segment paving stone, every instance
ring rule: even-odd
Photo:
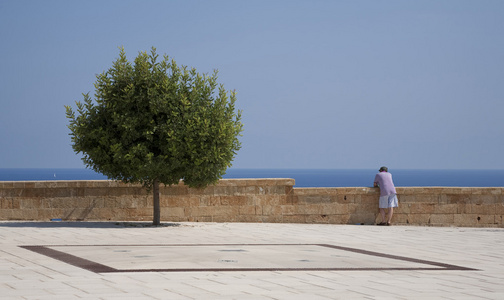
[[[175,226],[157,227],[143,227],[129,226],[127,222],[61,222],[57,223],[29,222],[0,222],[0,299],[242,299],[500,299],[504,299],[504,228],[478,228],[394,226],[390,227],[314,224],[223,223],[179,223]],[[54,253],[85,259],[92,264],[103,264],[117,271],[97,272],[78,264],[70,264],[60,257],[42,254],[23,247],[36,246],[59,251]],[[222,265],[232,265],[245,270],[223,270]],[[316,270],[324,267],[335,268],[328,271]],[[260,270],[271,266],[279,270]],[[314,269],[302,268],[310,264]],[[182,272],[176,268],[189,269]]]

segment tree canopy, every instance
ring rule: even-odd
[[[150,53],[140,52],[132,64],[127,60],[124,48],[120,48],[119,58],[114,62],[111,68],[96,76],[94,100],[86,92],[83,102],[76,101],[77,115],[70,106],[66,106],[66,115],[70,122],[69,127],[74,151],[83,155],[83,160],[86,166],[113,179],[125,182],[140,183],[148,187],[160,182],[167,185],[178,184],[181,178],[187,186],[199,188],[215,183],[225,174],[241,145],[238,139],[243,129],[241,121],[241,111],[235,109],[236,91],[226,91],[223,85],[217,83],[217,70],[211,75],[198,73],[194,68],[180,66],[166,55],[160,60],[154,47]]]

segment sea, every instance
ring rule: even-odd
[[[371,187],[377,170],[371,169],[248,169],[230,168],[222,178],[295,178],[295,187]],[[433,170],[423,169],[419,170],[411,169],[389,169],[396,186],[403,187],[425,186],[436,187],[504,187],[504,170]],[[60,180],[104,180],[108,178],[89,169],[71,168],[0,168],[0,181],[37,181]]]

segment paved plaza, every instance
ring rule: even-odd
[[[199,223],[166,223],[159,227],[153,227],[146,223],[124,222],[0,222],[0,299],[258,299],[504,299],[504,228],[479,228],[337,225],[303,224]]]

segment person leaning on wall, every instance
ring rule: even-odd
[[[381,226],[385,225],[390,226],[394,208],[398,206],[398,200],[396,190],[392,178],[392,174],[388,172],[388,168],[384,166],[379,169],[379,173],[376,174],[374,181],[374,187],[379,187],[380,191],[379,206],[381,218],[381,223],[377,224]],[[384,211],[388,208],[388,214]]]

